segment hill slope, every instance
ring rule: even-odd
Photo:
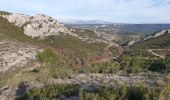
[[[1,38],[5,38],[7,40],[13,41],[17,41],[18,44],[27,44],[43,49],[49,48],[59,56],[61,62],[72,66],[83,66],[87,65],[91,62],[95,61],[98,58],[95,58],[99,56],[104,52],[103,50],[108,44],[107,40],[105,40],[96,33],[92,31],[86,30],[81,31],[77,29],[68,29],[62,25],[61,25],[55,20],[48,16],[42,15],[38,15],[34,17],[29,16],[20,14],[11,14],[7,13],[7,15],[3,13],[1,14],[3,14],[0,18],[0,30]],[[31,34],[28,34],[27,27],[31,25]],[[52,34],[45,31],[48,30],[53,30],[55,34]],[[57,31],[61,29],[64,29],[65,34],[61,31]],[[53,23],[58,23],[58,28],[55,24]],[[37,26],[42,25],[42,28]],[[18,47],[15,44],[14,47]],[[110,53],[106,53],[107,56]],[[43,32],[45,34],[40,34]],[[41,17],[40,19],[38,18]]]
[[[132,48],[150,48],[155,49],[166,48],[170,48],[170,31],[168,28],[167,30],[163,30],[159,32],[157,32],[149,36],[143,40],[134,44],[133,46],[132,44]]]

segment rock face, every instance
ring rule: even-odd
[[[22,44],[15,41],[1,40],[0,41],[0,72],[5,72],[11,68],[14,68],[19,66],[20,67],[24,67],[24,65],[25,65],[31,60],[35,59],[36,57],[36,55],[38,51],[39,50],[35,48],[30,45],[26,44]]]
[[[24,34],[33,38],[38,37],[42,38],[53,35],[59,35],[61,34],[66,35],[77,36],[77,35],[71,32],[65,27],[56,20],[51,17],[46,15],[40,14],[33,16],[26,15],[20,14],[12,14],[8,15],[4,15],[3,17],[7,19],[10,23],[14,23],[16,26],[23,27],[24,29]]]

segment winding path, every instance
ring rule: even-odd
[[[154,55],[163,59],[165,59],[165,56],[163,56],[152,51],[155,50],[169,50],[170,52],[170,49],[150,49],[147,51]]]
[[[107,51],[109,55],[110,55],[112,56],[104,57],[102,58],[90,63],[89,65],[100,63],[108,62],[113,60],[113,58],[117,59],[115,58],[117,57],[113,57],[113,53],[111,52],[109,48],[113,46],[115,46],[119,47],[119,46],[115,44],[111,44],[104,48],[104,51]]]

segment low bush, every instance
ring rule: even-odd
[[[166,70],[166,65],[163,60],[148,60],[146,63],[147,69],[153,72],[165,72]]]
[[[125,72],[130,73],[136,73],[141,72],[146,70],[142,67],[145,66],[144,63],[145,65],[145,59],[141,58],[143,57],[135,56],[130,57],[132,56],[123,56],[122,60],[121,61],[121,67]]]
[[[106,73],[104,74],[109,73],[115,73],[119,71],[120,69],[120,64],[117,62],[109,62],[105,63],[99,64],[94,64],[88,67],[87,70],[91,73]]]
[[[123,58],[121,60],[121,67],[125,72],[130,73],[134,73],[145,72],[149,71],[163,73],[169,73],[170,71],[170,58],[168,57],[164,59],[154,58],[145,58],[138,56],[123,56]]]
[[[59,59],[55,53],[52,49],[46,48],[48,49],[46,49],[42,52],[41,52],[37,55],[37,59],[41,62],[47,64],[53,64],[53,65],[58,63],[59,61]]]

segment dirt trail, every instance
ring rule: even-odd
[[[163,56],[152,51],[155,50],[170,50],[170,49],[149,49],[148,52],[152,53],[154,55],[163,59],[166,57],[164,56]]]
[[[114,45],[109,45],[103,50],[108,51],[109,54],[112,55],[112,52],[108,49]]]
[[[107,62],[113,60],[113,57],[106,57],[108,58],[103,58],[95,61],[91,63],[90,64],[90,65],[94,64]]]
[[[89,65],[100,63],[103,63],[108,62],[113,60],[113,57],[114,59],[112,52],[108,49],[113,46],[115,46],[111,44],[106,47],[104,49],[105,52],[109,52],[107,53],[111,56],[104,57],[95,61],[90,63]]]

